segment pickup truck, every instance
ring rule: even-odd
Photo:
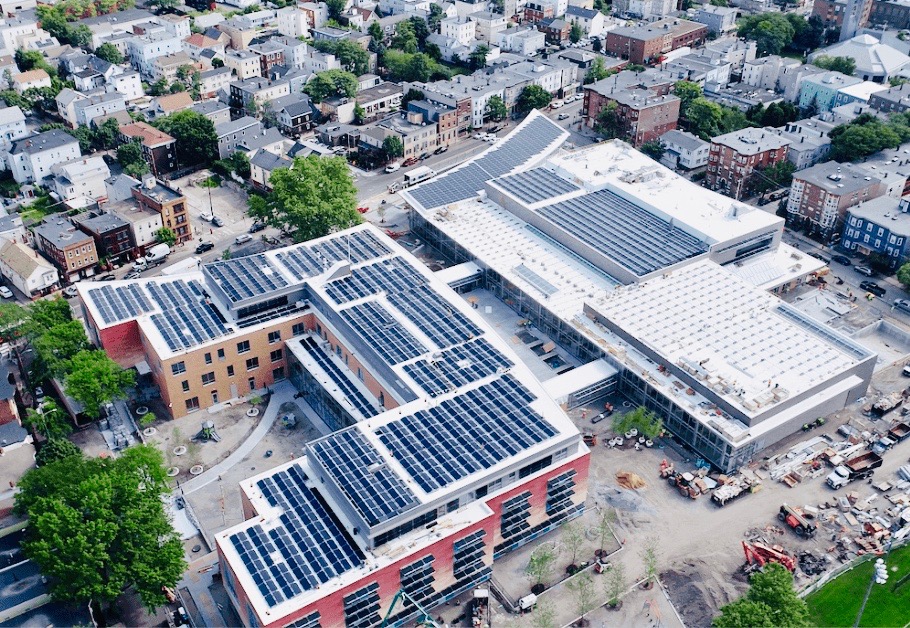
[[[875,469],[879,468],[883,462],[882,457],[877,453],[870,451],[849,460],[845,463],[836,467],[832,473],[827,477],[826,482],[831,489],[838,489],[855,480],[859,480],[867,478],[873,475]]]
[[[742,476],[732,477],[723,485],[714,490],[711,496],[712,501],[719,507],[721,507],[743,495],[759,490],[762,482],[753,474],[747,475],[743,474]]]

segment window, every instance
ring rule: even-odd
[[[212,362],[212,357],[211,353],[206,352],[204,356],[205,360],[205,364],[211,364]]]
[[[284,367],[278,367],[272,371],[273,379],[276,381],[280,381],[285,379],[285,371]]]
[[[171,365],[172,373],[174,375],[178,375],[186,372],[185,362],[181,361]]]
[[[215,376],[214,372],[204,373],[201,377],[202,383],[205,386],[215,383]]]
[[[217,354],[219,360],[224,360],[225,358],[225,351],[222,347],[222,349],[218,349]]]
[[[229,365],[227,368],[227,374],[229,377],[233,377],[234,375],[234,367],[233,365]]]
[[[292,328],[292,332],[293,336],[298,336],[306,333],[305,323],[295,323]]]
[[[189,388],[190,389],[188,380],[185,380],[181,382],[182,390],[184,392],[189,392]]]
[[[237,345],[237,350],[238,354],[242,354],[250,351],[250,343],[247,339],[246,341],[238,342]]]
[[[278,331],[273,331],[268,334],[268,343],[273,344],[281,340],[281,334],[280,330],[276,330]]]
[[[186,400],[186,408],[188,412],[194,412],[199,410],[199,402],[198,397],[194,397]]]
[[[278,349],[271,352],[270,355],[271,362],[277,362],[283,359],[283,353],[282,349]]]
[[[255,357],[246,360],[246,370],[248,371],[257,369],[259,366],[259,357]]]

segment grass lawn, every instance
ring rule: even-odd
[[[873,572],[874,560],[869,560],[832,581],[821,589],[806,598],[810,613],[810,623],[817,626],[840,627],[851,627],[854,623]],[[860,625],[868,627],[900,627],[910,624],[910,577],[895,591],[895,584],[910,573],[910,546],[905,546],[892,552],[888,558],[889,578],[886,585],[874,585]]]

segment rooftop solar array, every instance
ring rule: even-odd
[[[404,370],[428,393],[433,396],[454,390],[469,383],[494,374],[501,368],[510,368],[513,364],[484,338],[476,340],[444,350],[432,359],[423,359],[404,366]]]
[[[706,252],[708,247],[697,238],[641,207],[607,190],[600,191],[542,207],[535,211],[586,244],[607,255],[638,276],[653,272]]]
[[[225,261],[218,261],[207,264],[205,269],[233,302],[236,302],[270,293],[281,289],[290,285],[280,272],[268,259],[264,254],[250,256],[237,258]]]
[[[418,505],[416,497],[395,472],[389,468],[376,450],[356,428],[348,428],[309,445],[312,454],[322,465],[368,524],[372,526],[392,518]]]
[[[358,231],[349,235],[336,237],[315,245],[303,245],[277,253],[277,258],[294,276],[299,281],[320,274],[337,261],[349,261],[356,264],[381,257],[392,252],[370,231]]]
[[[573,183],[544,168],[535,168],[524,172],[519,172],[496,180],[497,185],[527,204],[532,204],[561,195],[580,190],[581,188]]]
[[[523,263],[513,268],[514,272],[520,277],[532,285],[536,289],[547,297],[551,296],[559,291],[559,289]]]
[[[481,334],[481,330],[464,315],[456,309],[437,292],[424,284],[410,290],[389,295],[389,301],[410,320],[416,324],[424,334],[434,342],[440,349],[469,340]]]
[[[320,274],[326,270],[327,264],[325,259],[315,254],[303,245],[277,253],[277,258],[294,276],[298,281],[302,281],[310,277]]]
[[[120,321],[133,319],[154,309],[154,307],[139,284],[133,284],[122,286],[116,286],[106,285],[99,288],[91,289],[88,293],[98,308],[104,324],[110,324]]]
[[[362,557],[352,542],[329,512],[322,500],[305,485],[306,476],[296,464],[256,483],[271,506],[280,507],[284,512],[280,517],[281,525],[266,529],[257,524],[236,533],[229,538],[267,604],[273,607],[307,590],[314,589],[342,573],[362,563]]]
[[[334,362],[326,352],[322,350],[312,338],[308,337],[301,341],[301,345],[313,358],[320,367],[336,384],[347,400],[351,402],[363,417],[371,417],[380,413],[375,406],[354,384],[344,373],[340,367]]]
[[[354,269],[350,275],[332,282],[326,286],[326,291],[335,302],[342,304],[371,295],[385,292],[389,294],[406,290],[412,287],[426,283],[425,278],[410,265],[398,257],[389,259],[383,260]]]
[[[476,195],[478,191],[484,189],[485,182],[504,175],[544,153],[545,149],[555,142],[566,132],[545,116],[541,115],[532,119],[521,128],[516,130],[493,148],[468,165],[437,178],[410,191],[410,195],[425,208],[429,209],[464,200]]]
[[[394,365],[426,353],[427,349],[381,305],[370,300],[341,311],[341,316],[346,320],[368,345],[372,346],[386,362]]]
[[[431,492],[518,454],[556,434],[557,430],[527,405],[535,398],[512,375],[506,376],[442,402],[436,406],[388,424],[376,430],[382,442],[424,491]]]
[[[194,281],[177,281],[158,283],[150,282],[147,286],[148,291],[161,309],[159,313],[152,314],[150,318],[172,352],[180,351],[222,336],[229,333],[219,313],[210,304],[206,303],[201,287]]]

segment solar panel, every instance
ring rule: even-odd
[[[394,471],[388,467],[375,449],[360,432],[352,427],[310,444],[309,448],[313,455],[322,465],[368,524],[372,526],[392,518],[417,506],[419,501]]]
[[[341,311],[341,315],[362,338],[368,345],[372,346],[383,359],[390,364],[397,364],[426,353],[427,349],[408,331],[381,305],[370,300]]]
[[[352,381],[330,357],[327,353],[320,348],[312,337],[307,337],[301,341],[301,344],[313,358],[320,367],[336,384],[347,400],[351,402],[363,418],[367,418],[377,415],[379,411],[374,403],[367,399]]]
[[[267,530],[256,524],[228,537],[269,606],[275,606],[307,590],[313,589],[362,563],[363,557],[318,495],[305,486],[306,475],[295,465],[259,481],[257,485],[269,503],[285,511],[279,518],[281,524]]]
[[[192,347],[225,335],[229,333],[217,312],[211,305],[203,302],[195,302],[173,309],[169,309],[152,315],[151,319],[162,336],[171,351],[175,352]]]
[[[333,281],[326,286],[326,291],[333,300],[341,304],[382,292],[389,294],[406,290],[414,286],[426,283],[426,279],[409,264],[397,257],[389,259],[385,259],[354,269],[350,275]]]
[[[277,254],[277,258],[294,276],[298,281],[302,281],[308,278],[319,274],[325,270],[324,260],[310,251],[306,246],[301,245],[293,249],[281,252]]]
[[[264,295],[281,289],[289,285],[284,277],[264,254],[249,256],[223,261],[212,262],[204,267],[206,271],[233,302]]]
[[[128,284],[130,285],[117,286],[107,285],[89,290],[88,294],[98,309],[104,324],[110,324],[120,321],[133,319],[154,309],[153,305],[142,288],[139,284]]]
[[[527,405],[535,397],[511,375],[505,375],[489,383],[446,400],[434,407],[390,423],[376,430],[383,443],[424,491],[431,492],[479,471],[490,468],[501,461],[520,454],[529,448],[555,435],[556,429]]]
[[[404,366],[404,370],[422,388],[433,397],[452,390],[496,373],[501,369],[509,368],[514,364],[483,338],[444,350],[430,359],[423,359]]]
[[[609,256],[638,276],[653,272],[706,252],[707,245],[694,236],[643,208],[606,189],[536,209],[537,213],[573,236]]]
[[[532,285],[536,289],[547,297],[551,296],[560,290],[522,263],[513,269],[517,275]]]
[[[440,349],[469,340],[481,334],[481,330],[438,293],[427,286],[422,285],[409,290],[395,293],[389,296],[389,301],[410,320],[414,322],[428,338],[432,340]]]
[[[347,260],[352,263],[357,264],[389,254],[391,251],[369,231],[358,231],[348,235],[335,237],[309,247],[315,252],[333,261],[343,261]]]
[[[535,168],[530,170],[509,175],[496,180],[496,184],[522,201],[528,204],[532,204],[561,195],[580,190],[581,188],[573,183],[544,168]]]
[[[483,189],[486,181],[494,177],[474,162],[464,167],[435,179],[414,189],[410,193],[413,198],[425,208],[433,208],[464,200],[475,196]]]

